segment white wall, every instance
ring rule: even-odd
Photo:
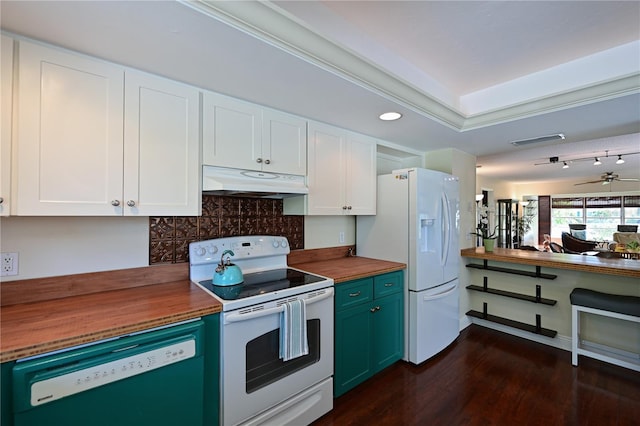
[[[2,281],[63,275],[147,266],[149,262],[149,237],[148,218],[102,217],[9,217],[0,219],[0,246],[2,252],[19,252],[19,276],[2,277]]]
[[[356,216],[305,216],[305,228],[304,245],[305,249],[312,249],[348,245],[355,245],[356,241],[356,227],[355,222]],[[345,238],[344,242],[340,242],[340,233],[344,233]]]
[[[139,267],[149,265],[149,219],[145,217],[138,218],[112,217],[9,217],[0,219],[0,248],[2,252],[19,252],[19,276],[1,277],[1,281],[7,281]],[[305,248],[311,249],[355,244],[355,216],[310,216],[305,218]],[[342,231],[346,240],[341,244],[339,237]]]

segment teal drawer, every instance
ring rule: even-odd
[[[402,273],[399,271],[380,275],[374,277],[374,297],[377,298],[403,291],[403,286]]]
[[[335,285],[335,309],[339,310],[347,308],[366,302],[373,300],[373,278],[365,278]]]

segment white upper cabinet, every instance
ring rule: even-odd
[[[197,215],[200,209],[199,180],[199,92],[195,89],[154,76],[127,70],[120,66],[68,52],[27,42],[19,42],[19,62],[17,160],[17,186],[15,215],[73,215],[82,216],[159,215]]]
[[[346,147],[345,190],[345,201],[349,214],[362,215],[376,215],[377,175],[377,146],[376,142],[373,138],[351,132],[347,132],[347,140]]]
[[[307,199],[306,214],[313,215],[371,215],[376,213],[376,144],[374,139],[341,129],[319,123],[309,122],[309,131],[308,179],[309,193]]]
[[[13,39],[2,34],[0,49],[1,53],[0,86],[0,95],[1,99],[0,114],[1,112],[0,135],[0,216],[7,216],[10,214],[11,188],[11,155],[12,121],[13,73]]]
[[[199,120],[200,93],[198,89],[156,76],[140,72],[127,70],[125,74],[124,178],[123,200],[126,205],[124,211],[125,215],[164,215],[195,216],[201,213],[201,182]]]
[[[124,71],[122,67],[66,52],[26,42],[19,42],[18,98],[17,173],[16,215],[122,215],[122,205],[113,206],[112,201],[122,200],[123,170],[123,111]]]
[[[203,164],[208,165],[287,174],[306,175],[307,165],[307,144],[306,121],[298,117],[225,96],[205,91],[203,102]]]

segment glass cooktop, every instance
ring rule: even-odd
[[[213,285],[212,279],[201,281],[198,283],[219,297],[224,300],[236,300],[268,293],[289,288],[297,287],[319,282],[324,281],[325,278],[311,274],[287,268],[285,269],[278,269],[249,274],[245,274],[243,283],[231,286],[221,286]]]

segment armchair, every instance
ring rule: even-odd
[[[590,251],[595,249],[598,243],[595,241],[584,240],[577,238],[566,232],[562,232],[561,236],[563,248],[565,253],[581,253],[586,251]]]

